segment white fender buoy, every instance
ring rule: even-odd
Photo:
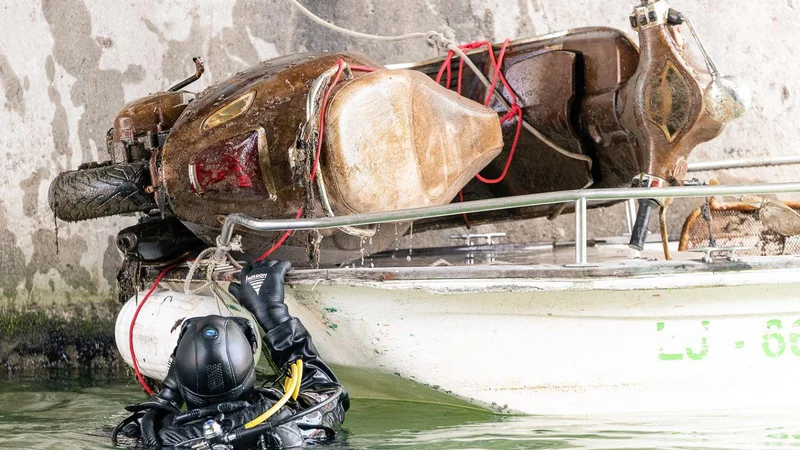
[[[162,282],[151,295],[139,313],[134,329],[134,348],[140,372],[145,376],[161,381],[166,377],[170,357],[176,345],[182,324],[186,319],[211,315],[243,317],[252,321],[256,329],[261,331],[252,315],[242,307],[225,291],[222,298],[218,299],[211,295],[186,295],[180,286]],[[129,346],[129,333],[131,321],[138,305],[145,295],[145,291],[127,301],[119,313],[115,327],[115,338],[117,347],[124,361],[132,368],[132,362]],[[261,353],[261,339],[258,340],[259,349],[255,356],[257,363]]]

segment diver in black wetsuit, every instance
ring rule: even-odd
[[[253,315],[265,332],[262,342],[278,372],[287,374],[283,390],[255,388],[254,354],[257,348],[257,332],[248,319],[214,316],[189,319],[184,321],[163,388],[146,402],[126,408],[134,413],[114,429],[113,441],[123,437],[129,442],[149,448],[188,448],[225,450],[250,448],[269,449],[298,448],[310,442],[333,439],[349,406],[349,397],[331,370],[319,357],[310,336],[299,320],[290,316],[284,301],[284,277],[290,266],[288,262],[266,261],[244,265],[240,277],[240,284],[231,283],[229,290]],[[184,402],[188,408],[184,413],[180,408]]]

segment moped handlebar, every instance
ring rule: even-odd
[[[637,71],[620,93],[623,105],[620,123],[634,138],[642,156],[637,179],[657,179],[671,185],[682,185],[686,173],[688,156],[695,146],[719,135],[727,123],[745,112],[750,102],[750,93],[743,84],[729,77],[721,76],[714,61],[708,54],[691,22],[679,12],[669,7],[666,0],[643,0],[630,17],[631,24],[639,35],[641,52]],[[630,247],[639,250],[643,248],[651,212],[657,202],[653,200],[642,200],[630,241]],[[680,26],[685,24],[705,59],[705,70],[692,64],[687,53],[686,42],[682,39]]]

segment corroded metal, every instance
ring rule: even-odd
[[[298,133],[309,119],[306,111],[309,101],[318,102],[313,85],[341,59],[351,66],[382,67],[358,53],[292,55],[262,63],[200,93],[174,126],[156,168],[171,211],[209,243],[214,243],[223,217],[236,212],[259,218],[294,218],[301,209],[304,217],[323,216],[325,211],[308,176],[316,150],[318,133]],[[322,156],[318,171],[325,180],[327,205],[339,214],[363,213],[421,205],[446,205],[473,175],[499,154],[503,144],[499,120],[493,111],[441,87],[421,73],[407,70],[368,72],[353,70],[353,78],[341,80],[333,90],[327,106]],[[358,257],[362,251],[373,252],[386,248],[396,237],[395,228],[378,230],[367,240],[339,230],[321,231],[320,264],[333,264]],[[301,264],[309,262],[305,255],[310,242],[318,243],[308,232],[295,233],[272,256]],[[259,255],[272,246],[283,233],[243,232],[243,247],[250,257]],[[221,114],[211,127],[205,125],[209,119]],[[260,173],[250,170],[261,165]],[[249,150],[257,142],[258,151]]]
[[[573,159],[554,151],[530,133],[522,131],[514,160],[505,179],[500,183],[488,186],[474,180],[464,190],[465,199],[478,199],[583,188],[590,183],[597,187],[619,187],[629,185],[632,178],[639,172],[637,151],[629,133],[619,123],[617,93],[637,70],[638,52],[635,45],[625,34],[611,28],[593,27],[511,42],[506,52],[502,69],[523,111],[523,118],[555,143],[572,153],[590,156],[594,162],[591,173],[585,162]],[[546,206],[470,215],[472,224],[548,215],[559,207]],[[481,174],[492,179],[500,173],[508,157],[516,128],[516,120],[503,124],[505,144],[504,150]],[[487,89],[466,69],[463,73],[462,94],[477,101],[485,100]],[[485,48],[468,52],[469,57],[488,74],[493,74]],[[420,63],[415,68],[434,77],[444,61],[440,59]],[[445,227],[457,224],[458,218],[448,220],[426,221],[420,224],[420,229]],[[452,73],[458,73],[458,61],[454,60],[451,67]],[[502,113],[502,106],[494,101],[491,106]],[[510,101],[511,95],[500,88],[503,96]],[[495,53],[499,51],[500,45],[495,45]]]
[[[173,92],[178,91],[186,87],[196,81],[202,76],[205,71],[204,60],[200,57],[193,57],[192,60],[195,66],[195,73],[168,89],[167,92]]]
[[[486,200],[559,191],[629,186],[633,179],[663,179],[665,184],[680,185],[687,169],[686,160],[693,147],[719,134],[725,122],[742,111],[748,100],[732,81],[723,79],[687,58],[679,24],[685,19],[660,0],[644,2],[631,17],[642,46],[641,53],[626,35],[609,28],[588,28],[510,43],[500,67],[510,86],[501,85],[490,95],[486,79],[494,77],[488,51],[469,51],[469,66],[482,68],[483,74],[464,70],[462,79],[448,87],[462,91],[464,98],[436,84],[431,78],[441,67],[442,60],[416,65],[415,70],[371,71],[362,67],[383,68],[359,53],[298,54],[263,62],[203,91],[196,96],[182,91],[155,94],[127,105],[115,120],[107,141],[113,162],[150,161],[151,185],[142,189],[154,195],[162,217],[173,213],[208,244],[213,244],[226,215],[239,214],[257,219],[282,219],[359,214],[445,205],[461,190],[467,200]],[[309,255],[322,255],[321,264],[334,264],[385,248],[406,229],[382,230],[375,226],[373,236],[336,229],[295,233],[273,256],[301,263]],[[561,214],[565,206],[542,202],[511,208],[488,208],[470,218],[473,223]],[[511,102],[522,108],[523,129],[514,161],[499,184],[482,184],[473,178],[478,170],[485,178],[499,178],[510,158],[511,144],[520,125],[513,118],[500,125],[497,112],[504,115]],[[243,231],[247,256],[257,256],[277,242],[281,234],[263,227],[260,231]],[[419,229],[452,226],[457,219],[436,217],[418,225]],[[336,86],[328,86],[342,59],[344,76]],[[451,60],[450,72],[458,74],[461,61]],[[322,93],[330,98],[322,115]],[[618,199],[609,198],[592,206],[610,204]],[[190,81],[203,73],[200,63]],[[492,110],[480,105],[489,96]]]
[[[636,145],[639,159],[638,172],[665,179],[672,185],[682,184],[686,173],[688,156],[695,146],[716,137],[725,125],[712,119],[703,106],[703,90],[710,80],[710,74],[705,68],[697,67],[684,55],[686,43],[681,34],[681,29],[676,26],[662,25],[639,29],[641,53],[638,71],[620,92],[621,108],[620,123],[631,135]]]
[[[188,225],[190,229],[209,243],[213,243],[221,225],[220,220],[230,213],[240,212],[260,218],[295,217],[299,209],[304,206],[304,186],[295,178],[289,151],[295,144],[299,127],[306,119],[305,108],[309,90],[313,82],[324,72],[335,66],[339,57],[350,64],[381,67],[357,52],[319,55],[296,54],[263,62],[201,92],[186,111],[172,131],[163,152],[162,161],[159,167],[168,196],[170,209]],[[260,195],[247,195],[246,189],[230,189],[220,192],[207,192],[201,198],[191,190],[192,182],[188,168],[202,150],[229,140],[252,130],[262,130],[265,137],[264,145],[259,147],[259,163],[266,165],[272,186]],[[360,240],[349,235],[323,240],[324,255],[331,260],[322,260],[323,264],[339,261],[354,257],[361,245]],[[222,125],[204,130],[202,126],[208,117],[249,92],[254,92],[254,98],[246,113],[233,118]],[[307,233],[295,233],[273,256],[301,263],[306,260]],[[280,233],[244,233],[243,245],[251,256],[256,256],[269,248],[280,237]],[[376,236],[372,244],[378,246],[390,242],[388,237]],[[304,158],[314,149],[305,149]]]
[[[538,38],[511,42],[501,68],[523,110],[525,120],[563,148],[575,153],[590,156],[594,163],[591,173],[586,164],[553,151],[535,136],[523,131],[514,161],[505,180],[497,185],[486,186],[474,180],[464,191],[465,198],[478,199],[580,188],[590,183],[597,188],[629,186],[634,178],[643,174],[667,180],[670,185],[681,185],[685,176],[688,156],[695,146],[718,135],[728,120],[741,114],[750,99],[735,81],[712,81],[711,66],[689,59],[681,25],[685,19],[662,0],[645,2],[635,9],[630,21],[639,34],[641,51],[620,31],[604,28],[577,29]],[[472,223],[543,216],[554,212],[552,206],[479,214],[469,217]],[[507,159],[516,125],[513,121],[503,125],[507,148],[482,172],[486,176],[497,176]],[[464,72],[463,94],[480,102],[486,97],[486,88],[470,73]],[[469,57],[488,74],[492,73],[487,51],[482,49],[469,52]],[[415,68],[435,77],[444,59],[422,62]],[[447,227],[457,224],[458,218],[428,221],[419,225],[419,229]],[[452,61],[451,72],[458,73],[458,59]],[[497,91],[510,101],[511,95],[500,87]],[[492,105],[501,113],[504,109],[495,101]],[[501,46],[495,43],[494,51],[497,58]]]
[[[191,100],[194,98],[194,94],[183,91],[163,92],[150,95],[126,104],[114,118],[113,125],[112,140],[118,140],[129,141],[136,137],[149,132],[156,132],[170,130]]]
[[[171,129],[195,95],[188,92],[179,91],[175,92],[162,92],[150,95],[126,104],[115,117],[113,121],[113,128],[108,132],[107,145],[111,158],[115,163],[130,162],[143,159],[149,156],[144,151],[158,145],[156,135]]]
[[[686,251],[699,248],[721,246],[744,246],[748,248],[740,253],[747,255],[800,255],[800,228],[798,228],[800,203],[796,202],[785,203],[758,197],[751,201],[721,201],[711,196],[705,205],[694,210],[685,219],[679,242],[678,251]]]

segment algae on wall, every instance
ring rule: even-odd
[[[32,375],[44,368],[59,369],[88,368],[100,372],[119,369],[121,364],[114,339],[114,326],[119,306],[114,302],[100,302],[63,305],[56,310],[45,311],[40,308],[21,309],[9,306],[0,306],[0,365],[5,366],[7,373]]]

